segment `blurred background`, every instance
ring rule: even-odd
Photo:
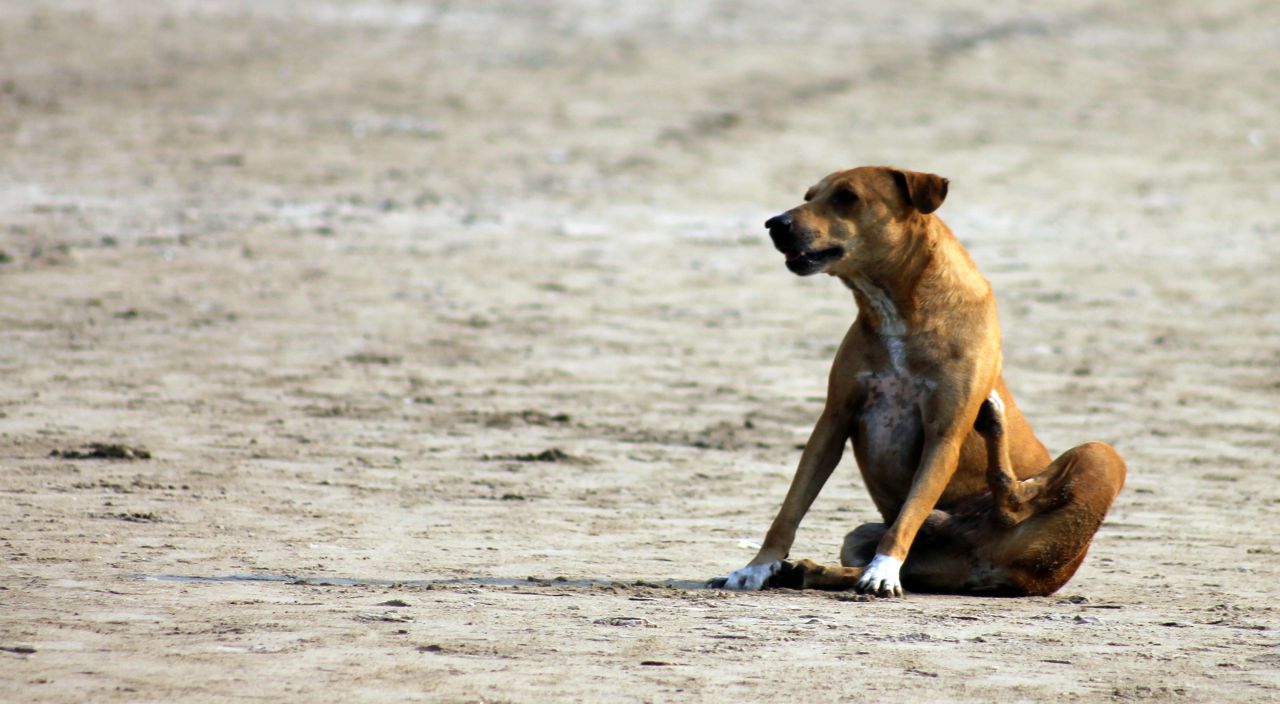
[[[700,692],[699,683],[618,670],[639,657],[676,660],[763,697],[775,685],[833,678],[854,660],[892,693],[1031,696],[1249,698],[1277,687],[1274,646],[1280,383],[1280,126],[1280,11],[1273,2],[920,2],[907,6],[834,2],[377,2],[39,0],[0,4],[0,487],[13,602],[6,636],[38,647],[23,671],[50,681],[49,700],[128,688],[159,697],[183,692],[166,666],[213,683],[233,668],[285,699],[364,675],[386,687],[433,676],[447,696],[620,695],[598,683],[617,670],[644,700]],[[1043,635],[1054,601],[994,606],[951,599],[836,616],[841,627],[930,630],[949,609],[966,609],[989,644],[967,660],[947,660],[945,634],[870,653],[800,622],[756,625],[737,654],[682,642],[692,591],[647,595],[650,621],[685,625],[577,652],[600,628],[493,588],[532,575],[693,583],[745,564],[772,517],[821,402],[829,360],[856,310],[838,281],[788,275],[761,226],[828,172],[860,164],[890,164],[949,176],[952,190],[940,212],[996,287],[1004,330],[1006,379],[1050,450],[1106,439],[1130,460],[1130,481],[1072,588],[1095,602],[1158,605],[1106,613],[1109,625],[1056,640]],[[289,587],[227,581],[177,588],[158,577],[239,575],[488,583],[488,590],[417,595],[437,641],[471,658],[425,660],[410,648],[375,678],[348,645],[401,647],[285,607]],[[845,531],[875,514],[848,459],[803,527],[794,555],[831,561]],[[149,449],[153,460],[89,463],[48,456],[99,441]],[[830,659],[790,674],[761,664],[783,646]],[[1031,647],[1047,654],[1020,684],[990,674]],[[93,679],[104,650],[135,653],[134,669]],[[721,603],[722,609],[803,608],[781,596]],[[618,607],[586,588],[571,594],[595,617]],[[325,591],[333,603],[358,604],[362,591]],[[937,678],[896,679],[923,661]],[[493,619],[513,612],[539,636]],[[245,649],[223,660],[199,655],[221,646]],[[291,662],[248,652],[304,653]],[[1195,624],[1166,639],[1162,624]],[[213,617],[232,630],[199,631]]]

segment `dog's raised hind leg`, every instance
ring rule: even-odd
[[[975,430],[985,439],[987,447],[987,481],[995,503],[996,516],[1003,525],[1014,525],[1030,515],[1020,482],[1012,467],[1006,434],[1005,407],[1002,399],[997,391],[993,390],[981,406],[974,424]]]

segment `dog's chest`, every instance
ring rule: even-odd
[[[923,444],[922,403],[931,390],[929,382],[889,369],[862,372],[859,376],[861,391],[857,412],[858,426],[853,434],[854,449],[864,478],[872,492],[884,494],[883,498],[901,501],[906,495],[919,462]]]

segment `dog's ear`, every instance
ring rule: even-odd
[[[944,201],[948,191],[949,179],[930,173],[893,169],[889,169],[890,173],[894,179],[905,199],[920,213],[927,214],[934,212]]]

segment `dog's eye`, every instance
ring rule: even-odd
[[[841,188],[832,193],[831,202],[838,207],[848,207],[853,205],[858,202],[859,198],[857,194],[850,189],[846,188]]]

